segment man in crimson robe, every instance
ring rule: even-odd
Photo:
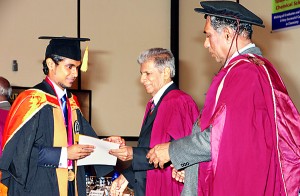
[[[9,81],[5,78],[1,76],[0,77],[0,158],[2,154],[2,136],[5,123],[8,113],[9,110],[11,106],[10,102],[9,102],[12,91],[12,88]]]
[[[290,98],[281,78],[271,63],[263,57],[261,51],[251,40],[253,30],[252,25],[264,27],[263,22],[260,18],[238,3],[230,1],[200,1],[202,8],[195,8],[196,12],[205,14],[206,21],[204,32],[206,36],[204,46],[216,61],[222,65],[220,71],[214,78],[207,93],[203,109],[198,121],[195,125],[200,131],[194,132],[191,136],[167,143],[155,146],[148,154],[149,162],[161,167],[170,160],[177,170],[192,167],[196,169],[193,173],[185,172],[185,178],[184,195],[235,196],[273,195],[298,195],[300,188],[300,120],[299,113]],[[179,170],[179,177],[183,172]],[[205,160],[210,156],[210,161]],[[198,182],[198,186],[192,185]]]
[[[141,75],[140,82],[144,85],[146,92],[152,96],[147,105],[137,147],[124,146],[119,149],[110,151],[111,154],[117,156],[120,160],[125,161],[131,160],[131,167],[122,172],[121,176],[114,181],[111,188],[111,195],[122,195],[123,190],[128,185],[134,188],[134,196],[175,196],[180,195],[183,184],[174,180],[171,175],[172,169],[169,164],[163,169],[155,169],[153,165],[148,162],[146,155],[151,147],[157,144],[166,142],[178,139],[188,135],[191,133],[193,123],[196,119],[198,115],[198,108],[192,97],[179,89],[172,80],[175,75],[175,62],[173,54],[169,50],[161,48],[152,48],[141,53],[137,60],[140,65],[140,71]]]

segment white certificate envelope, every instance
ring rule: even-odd
[[[78,166],[85,165],[111,165],[115,166],[118,158],[108,153],[110,149],[119,149],[119,144],[114,143],[106,141],[96,138],[88,136],[83,135],[79,135],[79,139],[78,143],[81,144],[86,144],[95,146],[94,152],[92,153],[88,156],[82,159],[77,160],[77,164]]]

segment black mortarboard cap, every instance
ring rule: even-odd
[[[50,39],[49,45],[48,45],[46,49],[45,56],[46,58],[50,56],[49,55],[53,54],[68,58],[79,61],[81,60],[81,55],[80,42],[89,41],[91,40],[88,38],[83,38],[63,37],[56,37],[46,36],[42,36],[38,38],[41,39]]]
[[[203,8],[195,8],[194,10],[197,12],[202,13],[206,15],[211,15],[219,17],[231,19],[235,20],[239,19],[242,22],[248,23],[254,25],[261,26],[259,27],[264,27],[262,19],[261,19],[253,13],[240,4],[232,1],[201,1],[200,4]]]

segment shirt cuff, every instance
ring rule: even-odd
[[[57,167],[62,168],[68,168],[68,164],[67,153],[67,149],[66,147],[62,147],[61,149],[61,153],[59,162],[59,166]]]

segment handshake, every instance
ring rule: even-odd
[[[164,164],[170,161],[169,150],[170,142],[166,143],[164,143],[156,145],[151,149],[147,153],[146,157],[148,160],[149,164],[153,164],[155,168],[158,168],[158,166],[163,169],[164,168]],[[131,146],[126,146],[126,143],[124,139],[119,136],[111,136],[107,138],[104,139],[107,141],[116,143],[120,144],[120,145],[119,149],[112,149],[109,151],[109,155],[110,154],[117,157],[119,160],[124,161],[128,161],[132,160],[134,156],[133,151],[133,147]],[[110,194],[113,196],[121,196],[129,183],[125,176],[121,174],[118,178],[114,180],[111,186],[110,190]],[[184,182],[184,175],[185,175],[184,171],[179,171],[174,168],[171,164],[172,170],[172,176],[175,180],[180,182]]]
[[[149,161],[150,164],[154,164],[155,169],[159,166],[160,168],[164,168],[164,164],[170,161],[169,150],[169,148],[170,142],[167,143],[166,143],[155,145],[152,149],[151,148],[146,156],[146,158],[150,160]],[[107,141],[120,144],[120,148],[118,149],[111,149],[108,153],[114,156],[115,156],[122,161],[128,161],[133,159],[133,150],[132,146],[126,146],[126,142],[125,141],[122,137],[118,136],[111,136],[103,140]]]

